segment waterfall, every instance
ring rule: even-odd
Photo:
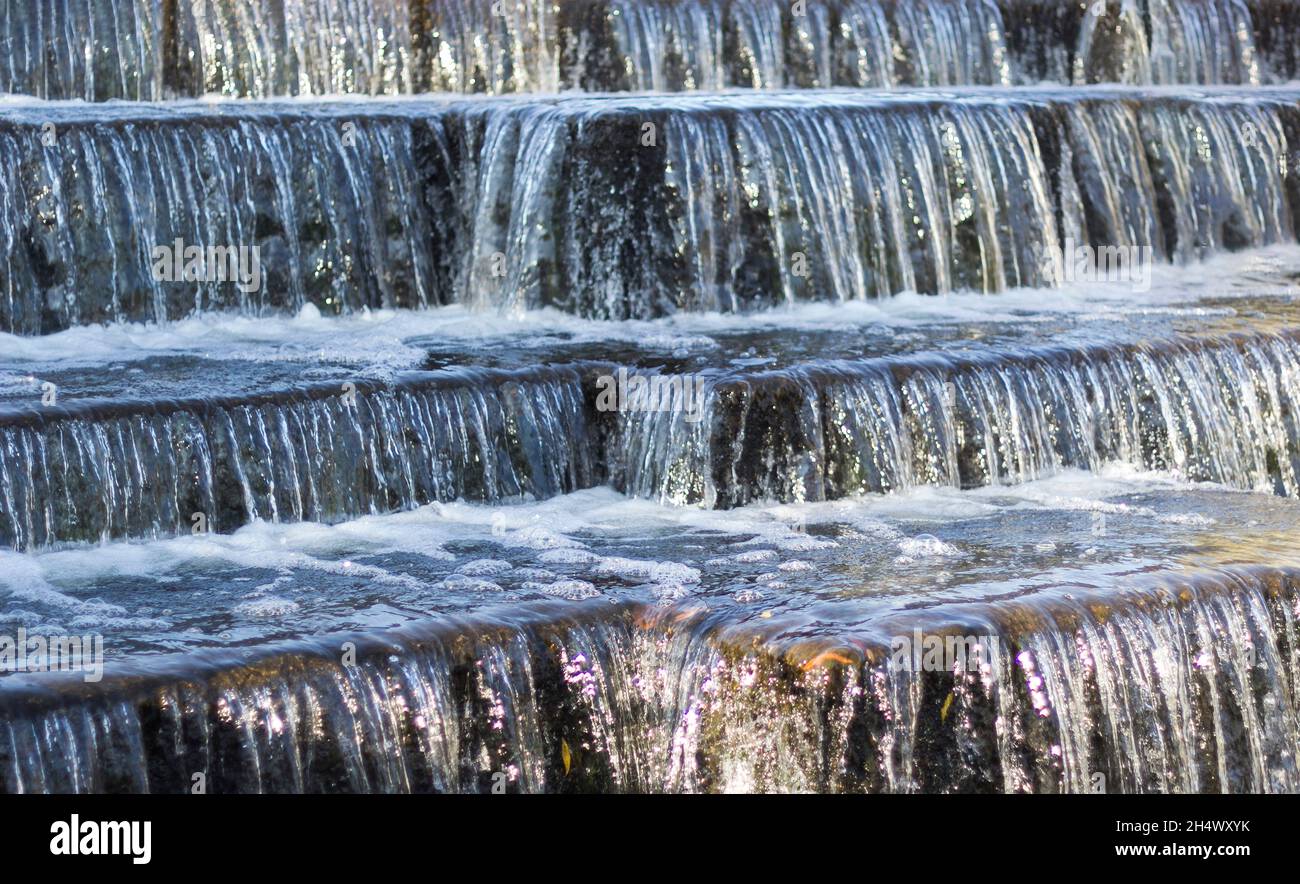
[[[252,521],[330,521],[460,498],[497,502],[525,496],[545,497],[593,484],[598,475],[588,444],[583,392],[575,374],[559,371],[524,376],[471,374],[460,381],[435,378],[392,387],[361,383],[243,398],[110,403],[101,408],[68,406],[33,411],[0,427],[0,543],[19,550],[61,542],[158,537],[198,530],[229,531]]]
[[[412,93],[417,84],[409,4],[398,0],[293,0],[277,4],[215,0],[176,0],[167,19],[174,44],[167,47],[174,61],[165,68],[165,85],[170,93],[182,95],[218,94],[236,96]]]
[[[1247,2],[1174,2],[1170,0],[1153,0],[1148,5],[1150,21],[1149,47],[1152,67],[1152,81],[1162,83],[1221,83],[1260,84],[1263,76],[1252,24],[1253,18]],[[1290,79],[1283,74],[1279,79]]]
[[[150,101],[162,99],[161,0],[4,0],[0,5],[0,43],[4,48],[0,69],[0,93],[32,95],[44,98],[95,101],[118,99]]]
[[[369,792],[489,791],[496,773],[511,792],[544,790],[564,775],[560,741],[573,746],[588,785],[634,789],[654,775],[638,769],[656,749],[614,720],[615,706],[655,687],[636,681],[655,650],[630,633],[624,620],[606,624],[574,622],[566,628],[525,626],[513,636],[469,644],[442,631],[417,638],[399,663],[390,661],[391,644],[362,643],[358,666],[339,667],[330,647],[285,652],[265,669],[269,679],[228,679],[220,674],[180,682],[154,681],[136,701],[158,712],[146,721],[136,716],[131,703],[110,701],[81,713],[55,705],[5,725],[0,752],[23,779],[5,779],[1,791],[176,791],[187,788],[192,771],[206,771],[213,792],[334,791]],[[646,709],[646,716],[662,727],[664,710]]]
[[[290,0],[273,4],[250,0],[6,0],[3,23],[8,59],[0,68],[0,91],[57,98],[152,100],[209,94],[257,97],[342,94],[391,95],[442,91],[490,94],[561,91],[692,90],[983,85],[1119,83],[1259,84],[1294,79],[1297,18],[1292,4],[1254,0],[1109,0],[1077,5],[1038,0],[812,0],[800,5],[777,0],[416,0]]]
[[[591,318],[643,318],[684,311],[753,309],[804,300],[848,301],[910,291],[929,293],[1057,285],[1066,245],[1150,249],[1155,257],[1183,261],[1217,252],[1292,240],[1300,193],[1288,173],[1299,123],[1286,92],[1211,101],[1126,93],[1077,99],[1046,91],[1036,98],[887,99],[846,94],[738,99],[725,108],[706,98],[429,103],[374,114],[339,104],[323,114],[261,107],[212,113],[201,106],[165,117],[145,111],[128,127],[76,115],[54,121],[55,147],[42,143],[43,115],[33,108],[0,128],[0,148],[18,159],[0,179],[0,248],[8,259],[0,281],[0,328],[27,335],[112,320],[167,320],[214,308],[257,315],[315,304],[323,313],[460,303],[518,309],[552,306]],[[252,293],[222,281],[158,280],[153,249],[179,240],[183,245],[258,247],[267,279]],[[111,284],[89,291],[82,281],[102,276]]]
[[[255,315],[270,309],[293,311],[309,302],[332,314],[370,305],[422,306],[433,302],[434,265],[427,216],[418,210],[420,181],[412,153],[424,148],[418,129],[369,120],[341,121],[269,119],[256,113],[232,118],[199,110],[195,126],[145,118],[136,126],[92,123],[82,126],[53,123],[55,146],[46,146],[34,130],[19,126],[0,133],[1,149],[18,161],[7,169],[0,193],[6,220],[0,224],[7,263],[3,282],[4,328],[23,333],[48,332],[73,325],[127,319],[168,319],[204,310],[234,310]],[[157,276],[154,249],[180,240],[184,246],[259,247],[266,277],[255,292],[212,279],[162,281]],[[90,287],[85,281],[100,279],[109,285]]]
[[[1108,790],[1131,792],[1291,792],[1296,788],[1295,737],[1297,706],[1296,664],[1297,611],[1288,580],[1230,573],[1207,579],[1184,604],[1171,603],[1167,594],[1147,611],[1119,609],[1101,621],[1076,610],[1062,617],[1078,624],[1073,635],[1047,631],[1025,644],[1020,663],[1027,676],[1042,678],[1044,710],[1058,721],[1061,751],[1059,778],[1063,791],[1095,792],[1093,781],[1100,774]]]
[[[1112,462],[1287,497],[1300,497],[1300,345],[1293,333],[1162,339],[1124,345],[1042,348],[953,355],[937,352],[734,374],[716,373],[705,381],[699,419],[684,408],[599,413],[597,376],[614,370],[602,362],[516,372],[461,372],[393,385],[355,384],[352,403],[338,385],[254,396],[39,407],[14,412],[0,431],[0,541],[18,550],[77,541],[161,537],[191,532],[196,513],[210,530],[229,531],[256,520],[330,522],[462,498],[488,502],[546,498],[608,480],[626,493],[671,504],[730,508],[761,500],[819,501],[933,485],[961,488],[1021,484],[1071,468],[1098,471]]]
[[[0,0],[0,793],[434,793],[569,792],[1284,793],[1300,791],[1300,518],[1300,1],[1270,0]]]
[[[393,640],[361,644],[356,664],[338,663],[339,642],[280,652],[264,661],[205,673],[202,663],[181,677],[147,674],[85,700],[68,690],[7,697],[12,713],[0,727],[0,786],[6,792],[185,791],[200,770],[212,792],[489,792],[495,784],[509,791],[1098,791],[1292,791],[1295,787],[1297,624],[1296,573],[1228,571],[1131,589],[1132,599],[1029,604],[1015,633],[1003,628],[983,665],[965,672],[909,672],[884,646],[863,654],[801,648],[755,652],[733,637],[713,637],[708,622],[668,635],[630,611],[593,619],[574,613],[567,622],[468,640],[469,623],[408,633],[398,656]],[[996,608],[944,632],[991,628],[1018,615]]]
[[[1098,470],[1109,461],[1168,471],[1184,478],[1291,496],[1300,495],[1300,431],[1294,408],[1300,401],[1300,348],[1294,336],[1265,336],[1164,342],[1109,348],[1058,348],[989,357],[922,354],[857,363],[832,363],[712,380],[706,388],[703,420],[692,421],[683,410],[627,413],[610,456],[610,474],[624,491],[678,505],[696,503],[725,508],[757,500],[814,501],[928,485],[967,487],[1025,482],[1070,467]]]

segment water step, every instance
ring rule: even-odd
[[[1070,467],[1094,470],[1114,461],[1173,472],[1185,478],[1293,496],[1300,492],[1300,392],[1297,385],[1300,341],[1291,333],[1149,339],[1136,344],[1050,345],[957,352],[922,352],[874,360],[824,361],[770,371],[731,372],[702,384],[704,404],[694,414],[680,407],[631,412],[620,424],[609,472],[617,488],[664,502],[727,508],[758,500],[820,500],[934,484],[964,487],[1022,482]]]
[[[1185,487],[1157,477],[1071,475],[1014,489],[942,491],[810,506],[672,512],[601,490],[520,508],[501,521],[499,509],[455,505],[330,528],[261,526],[238,535],[3,558],[6,588],[57,586],[64,601],[30,591],[29,609],[2,615],[37,632],[102,632],[107,651],[103,681],[86,682],[81,673],[19,673],[0,678],[0,782],[4,791],[183,791],[202,773],[209,791],[822,791],[1222,791],[1291,791],[1296,783],[1299,574],[1293,554],[1294,501]],[[388,610],[387,628],[340,632],[330,610],[359,618]],[[280,572],[273,587],[235,581],[260,569]],[[349,584],[330,563],[368,569]],[[207,584],[171,581],[198,566]],[[445,606],[422,619],[419,597]]]
[[[15,772],[0,788],[4,792],[185,792],[201,773],[210,792],[420,792],[488,791],[497,771],[511,791],[542,790],[561,762],[558,755],[537,757],[527,751],[553,732],[552,720],[564,713],[553,705],[568,687],[565,662],[544,655],[561,641],[572,653],[596,655],[605,634],[570,613],[530,629],[464,622],[383,635],[341,634],[315,647],[270,648],[253,655],[200,653],[166,661],[166,670],[143,670],[101,685],[6,693],[0,701],[13,716],[0,751]]]
[[[0,91],[54,98],[150,100],[208,94],[263,97],[352,93],[599,91],[807,87],[1128,82],[1254,84],[1293,78],[1300,16],[1291,0],[1116,0],[1085,4],[1044,3],[1039,0],[817,0],[799,5],[777,0],[480,0],[310,0],[171,3],[161,0],[9,0],[0,37],[11,50],[0,70]]]
[[[457,321],[410,317],[411,338],[385,345],[391,359],[421,360],[423,367],[394,370],[379,349],[369,367],[327,358],[384,338],[347,322],[296,346],[297,321],[263,341],[221,346],[201,337],[190,347],[213,347],[210,357],[184,352],[99,358],[93,340],[118,341],[118,331],[76,336],[91,357],[0,364],[0,544],[12,549],[235,529],[251,522],[337,521],[455,499],[513,504],[607,483],[626,493],[662,502],[726,509],[761,500],[814,501],[933,485],[960,487],[1021,483],[1071,467],[1096,471],[1113,461],[1252,491],[1300,497],[1300,338],[1294,301],[1267,299],[1249,304],[1080,315],[1042,315],[1022,324],[939,321],[921,325],[802,328],[792,339],[789,327],[717,329],[710,335],[626,333],[607,342],[592,339],[604,329],[460,341],[439,332]],[[68,346],[58,337],[30,348],[29,355],[62,353]],[[142,342],[184,337],[161,329],[139,335]]]
[[[0,121],[0,149],[15,159],[0,177],[0,330],[27,335],[114,320],[169,320],[216,309],[260,316],[314,305],[328,315],[378,307],[493,306],[507,310],[550,307],[593,318],[653,317],[691,311],[742,311],[802,301],[848,301],[903,292],[999,291],[1018,286],[1056,286],[1079,276],[1080,255],[1090,255],[1141,290],[1152,263],[1187,262],[1217,252],[1292,241],[1300,205],[1300,93],[1281,88],[1207,94],[1126,89],[908,94],[830,92],[606,98],[415,100],[387,103],[86,105],[18,103]]]
[[[728,627],[698,685],[693,742],[701,766],[673,787],[717,791],[1123,793],[1292,792],[1300,775],[1293,758],[1297,717],[1295,608],[1300,578],[1294,567],[1260,566],[1193,572],[1162,581],[1131,577],[1128,586],[1082,591],[1065,573],[1058,604],[980,603],[949,611],[950,624],[922,626],[920,617],[899,618],[889,643],[800,642],[779,656],[741,628]]]
[[[584,393],[577,371],[561,368],[526,372],[463,371],[413,375],[386,384],[363,379],[277,387],[223,396],[218,393],[165,398],[65,398],[61,404],[24,406],[0,415],[0,536],[7,547],[25,549],[61,542],[164,536],[195,531],[229,531],[251,521],[330,521],[460,498],[489,501],[548,496],[592,485],[603,475],[593,456]],[[211,368],[202,367],[189,377],[205,386]]]

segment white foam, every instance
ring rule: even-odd
[[[547,564],[563,565],[570,564],[589,564],[599,561],[599,556],[584,549],[562,548],[545,551],[538,556],[539,560]]]
[[[254,618],[272,618],[281,617],[297,611],[300,607],[298,603],[291,600],[275,596],[265,596],[248,600],[235,605],[233,612],[237,615]]]
[[[510,562],[496,559],[478,559],[463,564],[457,567],[457,572],[463,575],[479,577],[488,577],[504,574],[512,570],[514,566]]]
[[[523,585],[524,589],[535,591],[570,600],[578,600],[596,597],[602,594],[593,584],[582,580],[570,579],[548,583],[528,582]]]
[[[227,313],[207,313],[173,322],[89,325],[33,338],[0,333],[0,360],[16,363],[100,366],[167,353],[268,362],[325,360],[373,375],[420,366],[427,353],[418,340],[485,346],[507,339],[514,348],[545,347],[560,341],[570,344],[622,342],[672,352],[700,352],[715,348],[714,335],[757,329],[840,330],[853,325],[898,335],[923,326],[977,322],[1017,324],[1060,318],[1121,321],[1132,315],[1202,315],[1231,313],[1231,308],[1188,307],[1186,302],[1201,297],[1300,296],[1300,244],[1282,244],[1259,249],[1217,255],[1201,263],[1185,266],[1158,264],[1152,268],[1152,291],[1135,293],[1129,284],[1088,283],[1057,289],[1015,289],[993,295],[960,293],[936,296],[907,293],[870,301],[801,303],[749,314],[683,313],[656,320],[601,321],[575,317],[550,308],[513,313],[471,310],[458,305],[417,310],[366,310],[343,316],[323,316],[310,304],[292,316],[253,317]]]
[[[553,581],[556,576],[553,572],[542,568],[525,567],[521,568],[515,568],[511,573],[511,577],[519,580],[543,583]]]
[[[499,584],[486,579],[462,574],[450,574],[437,584],[438,588],[458,592],[503,592],[503,587]]]
[[[1173,492],[1166,499],[1179,502],[1187,489],[1207,490],[1162,474],[1117,467],[1094,474],[1074,471],[1023,485],[974,489],[918,488],[896,494],[792,505],[758,504],[728,511],[691,507],[676,508],[622,496],[608,487],[503,508],[468,504],[431,505],[410,512],[362,518],[337,525],[256,523],[229,535],[196,535],[164,540],[75,547],[24,554],[0,551],[0,596],[11,610],[0,617],[22,618],[24,611],[65,624],[79,617],[153,622],[157,610],[131,610],[129,601],[80,598],[66,587],[109,584],[120,578],[136,578],[162,585],[183,584],[194,571],[229,567],[283,574],[277,581],[257,574],[245,613],[256,617],[258,596],[288,598],[288,575],[299,585],[313,573],[356,577],[358,582],[428,593],[428,571],[407,573],[402,565],[378,566],[369,557],[388,552],[402,553],[394,561],[407,562],[413,554],[438,562],[455,561],[448,544],[496,545],[497,551],[460,563],[460,573],[445,578],[439,587],[449,591],[501,591],[502,584],[486,578],[502,575],[507,584],[567,585],[568,579],[596,583],[591,576],[615,577],[647,588],[661,599],[694,593],[709,573],[733,574],[755,564],[770,587],[772,576],[818,571],[818,553],[835,543],[830,536],[855,536],[889,554],[915,561],[961,554],[966,543],[925,525],[959,526],[964,519],[994,520],[1002,514],[1071,511],[1126,514],[1193,531],[1214,523],[1190,497],[1186,508],[1161,504],[1148,507],[1114,499],[1121,495]],[[603,555],[596,551],[606,536],[618,541],[665,538],[653,559]],[[1032,535],[1014,540],[1019,546],[1041,540]],[[501,515],[514,527],[497,530]],[[801,551],[792,561],[779,561],[793,551]],[[704,557],[715,548],[729,555]]]
[[[541,550],[575,549],[581,546],[580,542],[568,537],[557,531],[535,526],[508,532],[503,541],[505,545],[514,547]]]
[[[911,560],[941,557],[959,557],[963,555],[962,551],[954,545],[943,541],[929,533],[898,540],[898,547],[903,556]]]
[[[679,563],[641,560],[618,557],[601,557],[594,563],[593,570],[596,574],[617,576],[632,580],[645,579],[655,583],[668,585],[693,584],[700,582],[701,574],[699,570]]]

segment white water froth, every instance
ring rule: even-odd
[[[805,504],[759,504],[728,511],[667,507],[600,488],[507,508],[504,528],[502,508],[464,503],[432,505],[408,512],[366,517],[337,525],[254,523],[230,535],[201,535],[138,543],[122,542],[28,553],[0,552],[0,599],[10,602],[2,617],[14,623],[32,603],[62,611],[61,623],[158,626],[158,619],[102,600],[79,598],[69,590],[127,576],[173,584],[198,569],[229,567],[279,570],[283,574],[344,575],[369,584],[404,590],[428,590],[428,582],[395,568],[355,561],[359,557],[384,553],[415,555],[443,563],[463,559],[439,586],[450,590],[501,593],[500,576],[526,580],[525,587],[560,598],[579,599],[609,591],[610,578],[647,587],[656,598],[673,601],[697,591],[714,571],[762,563],[771,579],[760,583],[779,589],[786,574],[817,569],[799,555],[839,545],[808,526],[837,525],[846,536],[873,538],[896,546],[904,565],[924,558],[961,559],[966,551],[921,529],[927,524],[952,524],[1020,512],[1090,512],[1128,515],[1192,530],[1209,526],[1214,520],[1199,512],[1162,510],[1111,500],[1118,496],[1208,488],[1182,483],[1169,475],[1116,466],[1097,473],[1071,471],[1019,486],[962,490],[927,486],[902,493]],[[682,538],[681,549],[708,549],[718,535],[747,538],[730,543],[734,551],[719,559],[688,553],[683,561],[635,558],[598,552],[602,538],[649,538],[655,531]],[[277,580],[258,587],[236,611],[250,617],[280,617],[293,611]],[[447,547],[464,542],[496,544],[500,557],[451,553]],[[580,571],[565,577],[531,565],[515,570],[524,560]]]
[[[420,310],[366,310],[346,316],[326,317],[309,304],[293,317],[249,317],[226,313],[207,313],[175,322],[89,325],[39,337],[0,334],[0,361],[13,365],[77,367],[120,363],[160,355],[186,355],[256,362],[332,362],[374,376],[417,367],[427,356],[418,339],[486,348],[495,341],[522,348],[544,348],[560,342],[571,344],[619,342],[676,354],[705,352],[717,346],[711,335],[758,329],[823,330],[878,326],[901,333],[920,327],[972,323],[1025,323],[1060,319],[1114,321],[1135,315],[1202,316],[1231,314],[1231,308],[1188,305],[1200,298],[1273,297],[1300,298],[1300,245],[1285,244],[1213,257],[1193,266],[1159,264],[1152,268],[1152,291],[1140,293],[1127,283],[1074,284],[1054,289],[1017,289],[993,295],[962,293],[939,295],[901,294],[882,299],[848,302],[806,302],[754,313],[683,313],[662,319],[613,322],[578,318],[551,308],[516,313],[472,310],[460,305]],[[10,372],[9,383],[28,384],[27,376]]]

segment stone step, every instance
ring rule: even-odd
[[[887,327],[804,329],[793,346],[781,329],[635,337],[601,343],[585,337],[510,334],[487,345],[417,334],[394,349],[396,362],[365,364],[318,358],[279,335],[243,349],[243,359],[221,359],[182,352],[128,354],[109,364],[71,359],[0,361],[0,500],[0,543],[13,549],[236,529],[251,522],[332,522],[454,500],[515,504],[603,484],[659,502],[726,509],[759,500],[816,501],[929,486],[1012,485],[1073,468],[1097,471],[1114,462],[1243,489],[1294,496],[1300,491],[1300,346],[1287,300],[1255,306],[1041,321],[1024,325],[939,322],[899,335]],[[348,326],[314,337],[331,354],[343,353],[355,331]]]
[[[102,681],[82,672],[19,672],[0,677],[3,791],[185,791],[200,773],[208,791],[1097,791],[1292,791],[1296,786],[1298,599],[1300,572],[1294,560],[1295,501],[1170,485],[1166,479],[1073,475],[1017,488],[935,492],[810,506],[674,512],[598,490],[518,509],[502,522],[497,509],[458,505],[337,527],[263,528],[250,534],[27,556],[38,574],[17,575],[6,553],[5,582],[29,587],[30,610],[4,618],[37,634],[98,633],[104,642]],[[279,571],[276,584],[247,590],[260,569]],[[166,583],[199,565],[198,580]],[[358,568],[352,580],[329,563]]]
[[[1154,266],[1293,240],[1300,199],[1300,116],[1295,89],[1288,87],[1215,92],[1124,89],[870,93],[841,91],[705,96],[648,96],[379,101],[121,104],[15,103],[0,121],[0,151],[13,158],[0,179],[0,330],[31,336],[101,322],[177,320],[210,310],[264,316],[315,307],[325,314],[457,304],[514,311],[548,307],[595,319],[646,318],[692,312],[743,312],[807,301],[845,302],[910,292],[999,291],[1110,279],[1144,292]]]

